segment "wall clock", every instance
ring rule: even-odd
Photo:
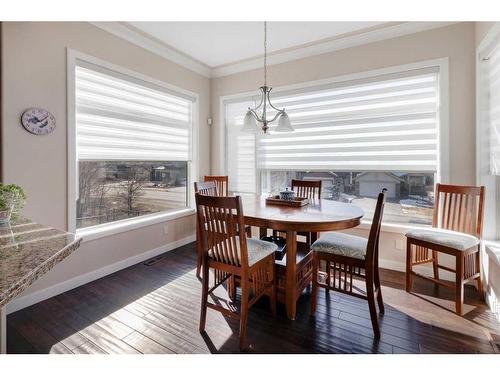
[[[48,111],[44,109],[38,108],[28,108],[22,115],[21,120],[22,124],[26,130],[33,134],[38,135],[43,135],[51,133],[54,129],[56,124],[55,117]]]

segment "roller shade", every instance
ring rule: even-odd
[[[248,107],[254,104],[248,100],[244,102],[230,103],[225,106],[226,125],[227,135],[227,170],[229,178],[229,184],[231,191],[242,193],[256,193],[256,134],[242,132],[243,123],[243,119]]]
[[[193,99],[172,93],[162,87],[112,71],[86,63],[80,63],[76,66],[75,83],[77,156],[79,160],[186,161],[190,160]]]
[[[490,173],[494,175],[500,175],[500,47],[498,46],[489,54],[487,62],[487,72],[486,77],[488,81],[487,85],[488,93],[487,92],[488,102],[487,121],[489,124],[490,133],[489,137],[490,143]]]
[[[267,135],[258,136],[257,168],[268,170],[330,170],[363,171],[370,170],[436,172],[438,163],[438,132],[439,110],[438,87],[438,69],[431,68],[329,85],[296,93],[275,95],[272,103],[279,108],[284,107],[289,115],[295,131],[288,133],[271,133]]]

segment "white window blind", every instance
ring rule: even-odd
[[[488,56],[486,71],[487,69],[487,73],[485,76],[488,81],[486,87],[488,91],[487,94],[488,99],[487,104],[488,108],[486,112],[488,126],[490,131],[489,138],[490,160],[490,173],[494,175],[500,175],[500,46],[497,46]]]
[[[191,157],[191,140],[193,99],[172,93],[162,87],[90,64],[79,62],[76,67],[75,82],[77,158],[81,160],[189,161]]]
[[[331,85],[310,91],[279,97],[275,95],[274,106],[285,107],[294,127],[295,131],[290,133],[276,133],[259,137],[257,168],[277,170],[367,170],[436,172],[438,163],[438,123],[439,119],[438,84],[438,72],[433,68],[418,71],[414,71]]]
[[[364,171],[368,170],[395,171],[436,172],[438,167],[439,119],[439,70],[435,67],[378,76],[357,80],[335,83],[294,91],[275,93],[271,100],[278,109],[284,107],[289,115],[295,131],[290,133],[273,133],[273,124],[270,134],[256,136],[255,150],[251,147],[252,136],[244,133],[239,134],[247,107],[253,103],[249,100],[226,104],[226,120],[228,135],[228,174],[234,179],[233,184],[241,180],[255,187],[254,176],[250,171],[251,164],[255,163],[255,168],[262,170],[313,170]]]
[[[242,101],[244,102],[230,103],[226,104],[225,109],[227,136],[227,170],[229,178],[229,185],[232,191],[242,193],[256,193],[256,134],[242,132],[243,123],[243,119],[249,106],[253,106],[252,101]]]

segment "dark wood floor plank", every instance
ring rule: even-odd
[[[173,354],[176,353],[163,346],[158,343],[150,338],[136,331],[134,331],[129,335],[122,340],[139,351],[144,354]]]
[[[238,322],[212,310],[208,311],[206,333],[199,334],[198,321],[200,312],[201,284],[195,275],[196,256],[194,243],[165,254],[162,260],[151,266],[138,264],[15,313],[8,316],[8,353],[68,353],[238,353]],[[404,274],[395,271],[381,270],[383,290],[391,292],[386,300],[386,314],[380,317],[381,340],[374,339],[368,308],[366,301],[333,292],[319,292],[317,312],[314,317],[310,317],[310,291],[305,291],[298,301],[296,321],[287,320],[284,305],[279,304],[277,317],[271,316],[267,297],[256,303],[250,311],[248,325],[248,340],[251,352],[258,353],[495,353],[491,337],[498,337],[497,325],[492,314],[479,299],[474,287],[465,287],[466,302],[473,309],[461,318],[453,315],[425,300],[437,297],[448,303],[453,299],[452,291],[435,289],[427,281],[415,280],[415,290],[422,298],[404,293]],[[227,292],[219,287],[211,300],[227,299]],[[417,308],[399,309],[409,299]],[[469,325],[464,331],[457,329],[461,323]],[[420,306],[427,311],[421,314]]]
[[[74,354],[106,354],[108,353],[95,344],[88,340],[85,343],[78,347],[72,350]]]

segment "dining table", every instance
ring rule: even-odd
[[[286,233],[286,253],[282,260],[276,260],[277,299],[285,304],[287,317],[295,321],[297,300],[305,289],[312,282],[312,265],[313,255],[309,244],[297,240],[297,232],[308,232],[312,234],[312,241],[318,238],[321,232],[343,230],[353,228],[359,225],[364,214],[362,209],[353,204],[324,199],[311,199],[308,204],[298,207],[283,205],[275,205],[266,203],[266,196],[250,195],[245,196],[241,195],[242,200],[245,225],[259,228],[259,234],[261,238],[267,235],[268,230],[274,230]]]

